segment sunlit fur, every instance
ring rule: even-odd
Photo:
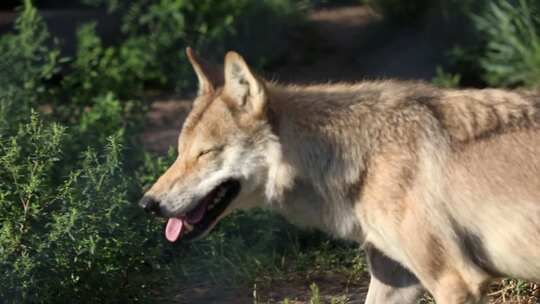
[[[192,54],[190,58],[201,82],[199,94],[181,132],[178,145],[179,158],[146,194],[161,201],[161,207],[167,216],[176,216],[193,208],[199,200],[226,179],[235,178],[241,181],[241,193],[232,203],[226,214],[236,208],[260,206],[278,211],[294,222],[326,231],[336,237],[356,241],[366,247],[372,279],[366,303],[413,303],[425,287],[439,303],[480,303],[489,280],[499,276],[510,276],[530,280],[540,280],[540,96],[529,92],[512,92],[500,90],[441,90],[422,83],[387,81],[301,86],[285,86],[265,81],[252,73],[239,54],[231,52],[226,57],[222,81],[213,79],[203,63]],[[197,157],[202,150],[220,147],[216,151]]]

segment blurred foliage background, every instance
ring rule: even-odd
[[[447,52],[445,61],[434,72],[433,84],[445,87],[473,86],[522,87],[537,89],[540,84],[540,2],[532,0],[496,0],[492,1],[424,0],[403,1],[391,0],[335,1],[325,0],[166,0],[154,1],[84,0],[71,2],[26,0],[2,2],[1,9],[18,8],[13,30],[0,35],[0,224],[0,298],[3,303],[82,303],[155,302],[168,297],[166,284],[179,284],[197,277],[225,281],[231,284],[253,282],[265,278],[272,280],[294,273],[337,270],[355,276],[365,271],[365,264],[353,244],[332,240],[320,233],[297,230],[279,217],[260,211],[236,214],[222,223],[206,240],[192,244],[166,245],[162,236],[162,221],[143,215],[134,202],[175,157],[174,150],[167,155],[152,154],[142,148],[139,135],[144,129],[152,92],[192,92],[195,78],[182,52],[188,44],[215,62],[220,62],[225,50],[238,50],[259,70],[271,69],[296,50],[290,39],[292,29],[309,32],[307,16],[314,9],[344,5],[369,5],[390,29],[423,27],[427,24],[450,27],[456,42]],[[77,28],[73,50],[69,52],[61,39],[51,34],[39,10],[56,8],[99,10],[119,21],[119,32],[111,42],[98,35],[100,22],[97,18]],[[534,288],[521,281],[505,281],[502,286],[506,293],[526,294]],[[324,56],[324,47],[303,49],[311,61]]]

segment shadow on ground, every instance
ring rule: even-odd
[[[368,277],[366,272],[361,278],[355,278],[352,280],[343,274],[335,273],[328,273],[310,276],[309,278],[298,276],[278,280],[256,283],[252,286],[242,286],[233,288],[216,284],[214,285],[200,282],[195,284],[179,288],[174,290],[175,295],[172,299],[168,296],[162,300],[163,302],[179,304],[196,304],[227,303],[244,304],[263,303],[268,304],[281,303],[285,300],[292,304],[298,304],[309,303],[313,295],[311,284],[315,283],[319,289],[320,303],[336,303],[359,304],[363,303],[367,290]]]

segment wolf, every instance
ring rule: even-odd
[[[227,52],[222,69],[211,66],[187,48],[187,56],[198,78],[199,88],[191,111],[185,121],[178,139],[178,158],[144,195],[139,204],[147,211],[168,218],[164,234],[170,242],[203,237],[222,219],[236,209],[248,209],[257,206],[274,210],[294,222],[326,231],[335,237],[357,242],[365,250],[371,276],[366,303],[414,303],[425,290],[440,304],[479,303],[484,302],[487,285],[495,278],[504,276],[540,281],[540,94],[530,91],[510,91],[494,89],[441,89],[419,82],[392,80],[298,86],[277,84],[256,75],[238,53]]]

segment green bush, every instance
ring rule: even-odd
[[[96,6],[101,5],[122,16],[122,31],[127,38],[122,43],[120,48],[127,52],[134,50],[144,51],[136,57],[139,61],[138,72],[133,74],[153,86],[181,89],[192,86],[194,78],[191,68],[187,63],[183,49],[190,46],[217,61],[222,61],[224,53],[230,49],[235,49],[250,58],[252,63],[260,66],[272,59],[268,54],[277,57],[284,51],[285,43],[281,43],[281,50],[278,41],[285,38],[287,29],[301,18],[300,9],[306,7],[305,1],[279,0],[264,0],[260,1],[240,0],[201,0],[195,1],[177,0],[147,1],[87,0],[86,3]]]
[[[536,87],[540,86],[540,2],[532,0],[520,0],[516,2],[505,0],[498,0],[489,3],[483,13],[471,16],[479,33],[485,42],[484,46],[479,55],[480,65],[483,69],[483,78],[491,86],[521,86]]]
[[[35,110],[45,98],[60,90],[48,82],[61,66],[59,52],[45,48],[50,38],[44,25],[31,3],[27,0],[16,25],[16,34],[3,36],[0,42],[0,61],[6,69],[0,81],[0,271],[3,275],[0,285],[0,297],[3,303],[100,302],[115,302],[139,299],[150,282],[141,278],[154,267],[162,267],[155,261],[160,252],[161,235],[156,234],[150,218],[139,216],[139,208],[130,202],[140,196],[140,182],[132,178],[134,170],[122,162],[124,156],[122,144],[126,139],[124,129],[126,117],[117,99],[109,93],[92,99],[94,104],[86,102],[87,111],[81,111],[80,117],[59,124],[51,121],[56,116],[40,114]],[[138,166],[137,172],[145,172],[144,166]],[[81,105],[75,103],[69,106],[75,109]]]
[[[477,1],[474,7],[464,11],[471,28],[466,33],[467,38],[449,52],[449,58],[451,62],[450,70],[461,75],[461,83],[465,85],[482,87],[486,86],[505,87],[514,87],[523,86],[533,88],[540,86],[540,19],[539,15],[540,9],[540,3],[533,0],[498,0],[494,1]]]
[[[62,161],[63,129],[57,125],[45,123],[34,113],[15,135],[1,138],[2,144],[0,159],[2,183],[0,201],[2,229],[0,233],[0,267],[4,276],[0,286],[0,296],[8,302],[97,302],[125,300],[138,296],[141,282],[137,282],[137,276],[151,269],[145,265],[146,260],[155,255],[159,246],[152,248],[142,248],[144,243],[151,234],[145,235],[145,221],[133,219],[133,206],[126,195],[129,179],[125,179],[120,160],[120,147],[118,137],[111,137],[104,151],[98,154],[89,149],[81,157],[80,164],[67,177],[57,180],[55,172]]]
[[[143,51],[139,48],[126,49],[122,46],[118,47],[105,47],[95,32],[96,23],[90,23],[81,27],[77,33],[77,49],[74,59],[63,58],[69,68],[69,73],[63,76],[59,84],[50,88],[49,92],[51,96],[48,98],[56,101],[53,108],[56,116],[75,121],[79,119],[86,106],[93,105],[93,99],[100,95],[114,92],[114,94],[123,100],[140,96],[144,89],[142,80],[145,79],[140,75],[144,70]]]

